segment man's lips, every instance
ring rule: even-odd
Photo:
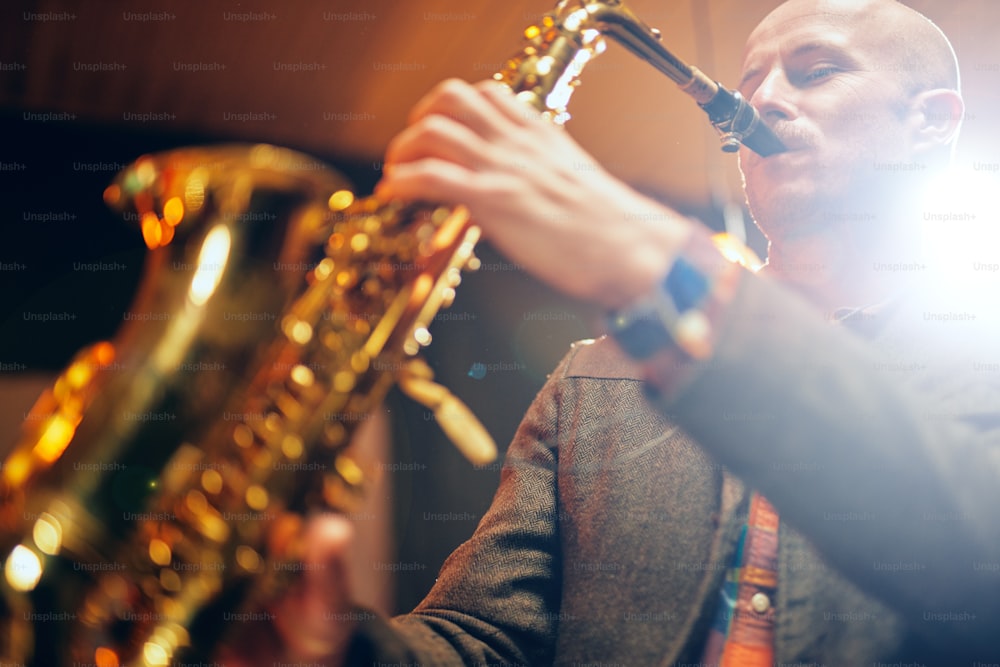
[[[785,152],[795,152],[805,150],[814,147],[815,143],[812,137],[802,130],[794,126],[788,125],[778,125],[770,128],[770,129],[786,148]]]

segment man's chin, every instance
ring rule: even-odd
[[[821,201],[817,194],[816,189],[804,183],[783,182],[779,186],[768,188],[764,196],[756,196],[755,191],[748,188],[747,198],[751,214],[758,228],[770,239],[794,237],[804,235],[816,230],[825,229],[835,222],[834,216],[830,215],[829,202]]]

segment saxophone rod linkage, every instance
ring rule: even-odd
[[[777,136],[762,122],[756,109],[736,91],[731,91],[675,56],[661,44],[659,31],[647,26],[625,6],[619,3],[597,2],[587,8],[593,20],[600,25],[601,34],[611,37],[676,83],[684,92],[691,96],[708,115],[711,123],[721,133],[722,149],[727,152],[736,152],[741,143],[764,157],[787,150]]]

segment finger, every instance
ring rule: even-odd
[[[507,178],[491,173],[488,178],[473,170],[441,159],[427,158],[417,161],[397,164],[387,171],[376,187],[375,192],[378,197],[388,199],[399,199],[407,201],[431,201],[449,204],[466,204],[474,211],[480,199],[489,196],[502,196],[503,186]]]
[[[346,596],[347,588],[345,561],[348,549],[353,539],[353,526],[345,517],[329,513],[309,519],[306,532],[306,546],[304,554],[304,584],[308,595],[315,601],[328,607],[347,606]]]
[[[425,117],[401,131],[390,143],[385,153],[385,164],[390,166],[404,162],[409,162],[432,157],[455,163],[469,169],[476,168],[487,160],[491,150],[490,145],[466,126],[449,118],[434,114]]]
[[[274,623],[282,637],[289,654],[301,660],[320,660],[340,653],[346,645],[354,625],[344,620],[349,617],[350,599],[347,570],[345,563],[346,552],[352,540],[353,528],[345,518],[333,515],[311,518],[304,531],[303,576],[274,606]]]
[[[480,91],[467,82],[457,79],[448,79],[439,84],[415,105],[411,111],[408,121],[411,125],[432,114],[437,114],[449,117],[466,126],[478,135],[489,141],[509,133],[512,128],[505,114],[499,112],[498,108],[484,97]]]
[[[482,95],[484,99],[502,114],[506,120],[515,125],[522,126],[537,122],[546,122],[540,111],[525,102],[519,100],[509,87],[496,81],[490,80],[484,80],[474,84],[474,88]]]

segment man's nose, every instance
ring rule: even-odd
[[[756,108],[763,119],[768,120],[791,120],[798,115],[797,107],[795,101],[795,91],[788,79],[783,69],[776,67],[767,74],[753,93],[750,99],[751,104]]]

